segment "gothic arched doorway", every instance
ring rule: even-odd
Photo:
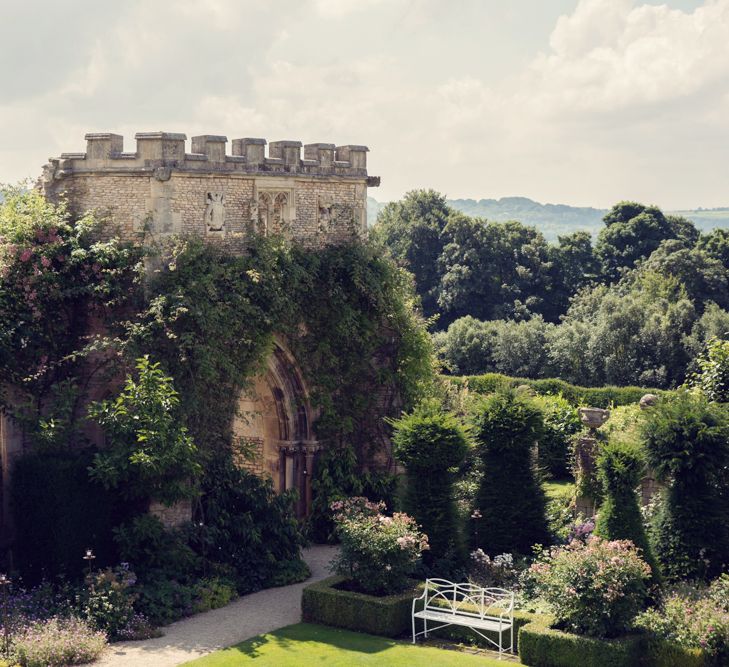
[[[303,377],[293,357],[280,340],[276,340],[264,373],[253,379],[250,387],[240,398],[233,432],[253,450],[254,458],[242,464],[258,474],[270,476],[277,492],[295,489],[298,493],[297,516],[302,518],[308,515],[311,507],[311,476],[319,443],[314,439],[312,427],[314,415],[312,411]]]

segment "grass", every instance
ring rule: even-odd
[[[551,500],[573,495],[576,486],[572,480],[552,480],[543,483],[543,487],[548,500]]]
[[[427,646],[414,645],[365,634],[311,624],[302,623],[285,627],[268,634],[258,636],[234,646],[216,652],[185,664],[191,667],[232,667],[250,665],[267,665],[279,667],[300,667],[308,665],[325,664],[329,667],[346,667],[430,665],[441,667],[504,667],[515,663],[457,651]]]

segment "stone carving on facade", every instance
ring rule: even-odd
[[[318,195],[317,199],[318,221],[318,231],[322,234],[326,234],[331,229],[334,216],[334,203],[333,198],[329,195]]]
[[[223,231],[225,220],[225,198],[223,193],[219,192],[208,192],[206,198],[206,207],[204,217],[208,232],[218,232]]]
[[[153,174],[154,178],[158,181],[163,182],[170,180],[172,172],[171,168],[167,166],[162,167],[158,167],[154,169]]]
[[[256,230],[259,234],[266,235],[273,233],[285,233],[289,230],[291,222],[291,196],[288,191],[272,190],[259,190],[256,207],[258,212],[258,221]]]

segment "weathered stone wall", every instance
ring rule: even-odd
[[[111,222],[108,233],[129,240],[140,239],[143,232],[156,237],[179,233],[203,236],[210,242],[242,250],[253,233],[281,233],[309,247],[345,242],[365,232],[367,187],[379,184],[379,179],[366,175],[366,146],[336,146],[332,144],[311,144],[304,147],[304,159],[300,155],[301,143],[289,141],[272,142],[266,157],[264,139],[237,139],[233,141],[233,155],[226,155],[227,138],[210,135],[192,137],[192,153],[185,153],[186,135],[161,133],[137,133],[137,151],[125,154],[121,135],[88,134],[86,153],[66,153],[46,164],[41,182],[44,191],[52,199],[66,198],[76,216],[95,209]]]

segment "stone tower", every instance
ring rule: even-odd
[[[300,141],[276,141],[269,144],[266,156],[266,139],[246,138],[232,140],[232,155],[226,153],[227,137],[215,135],[193,136],[190,153],[186,152],[186,135],[166,132],[136,133],[136,152],[124,152],[122,135],[103,133],[86,134],[87,149],[85,153],[64,153],[58,158],[52,158],[44,168],[40,183],[46,195],[53,200],[65,195],[72,212],[80,214],[93,209],[114,222],[114,233],[130,241],[145,233],[157,237],[174,234],[198,235],[236,250],[245,247],[246,239],[253,233],[279,233],[309,247],[347,241],[366,232],[366,188],[379,185],[379,178],[368,176],[366,162],[367,146],[318,143],[305,145],[302,160]]]

